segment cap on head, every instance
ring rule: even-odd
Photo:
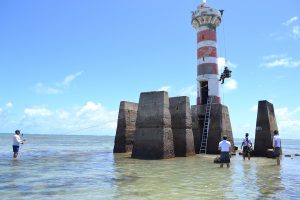
[[[227,140],[227,135],[223,135],[223,140]]]
[[[250,135],[247,133],[244,135],[247,137]]]
[[[274,135],[278,135],[279,134],[277,130],[274,130]]]

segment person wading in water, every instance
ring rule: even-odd
[[[19,145],[24,143],[24,140],[21,139],[20,134],[20,130],[17,130],[16,129],[15,134],[13,138],[13,154],[14,152],[13,157],[16,158],[17,158],[19,150]]]
[[[274,133],[273,142],[274,154],[276,158],[277,162],[277,165],[280,165],[280,161],[281,149],[281,137],[280,139],[279,134],[277,130],[275,130]]]
[[[251,153],[252,144],[251,140],[248,138],[249,134],[247,133],[246,132],[245,137],[242,143],[241,148],[243,151],[243,159],[245,160],[246,155],[248,156],[248,160],[250,160],[250,151]]]

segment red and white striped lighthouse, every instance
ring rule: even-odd
[[[217,61],[217,49],[216,28],[220,25],[222,13],[218,10],[210,7],[204,2],[198,6],[197,10],[193,12],[192,17],[192,25],[197,31],[197,105],[202,105],[207,103],[208,96],[213,96],[213,103],[221,103],[219,92],[218,64]]]

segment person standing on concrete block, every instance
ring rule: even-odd
[[[274,153],[277,161],[277,165],[280,165],[280,161],[281,147],[281,137],[280,139],[279,134],[277,130],[274,131],[273,143]]]
[[[248,136],[250,135],[247,133],[246,133],[242,143],[241,148],[243,151],[243,160],[245,160],[246,155],[248,156],[248,160],[250,160],[250,154],[252,146],[252,143]]]
[[[221,152],[220,160],[221,162],[220,167],[222,168],[224,163],[228,164],[227,165],[227,168],[231,167],[230,166],[230,154],[231,144],[228,140],[227,142],[227,136],[225,135],[223,135],[223,142],[222,140],[219,144],[219,149]]]

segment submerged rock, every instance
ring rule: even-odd
[[[214,163],[221,163],[220,157],[219,156],[214,159]]]

